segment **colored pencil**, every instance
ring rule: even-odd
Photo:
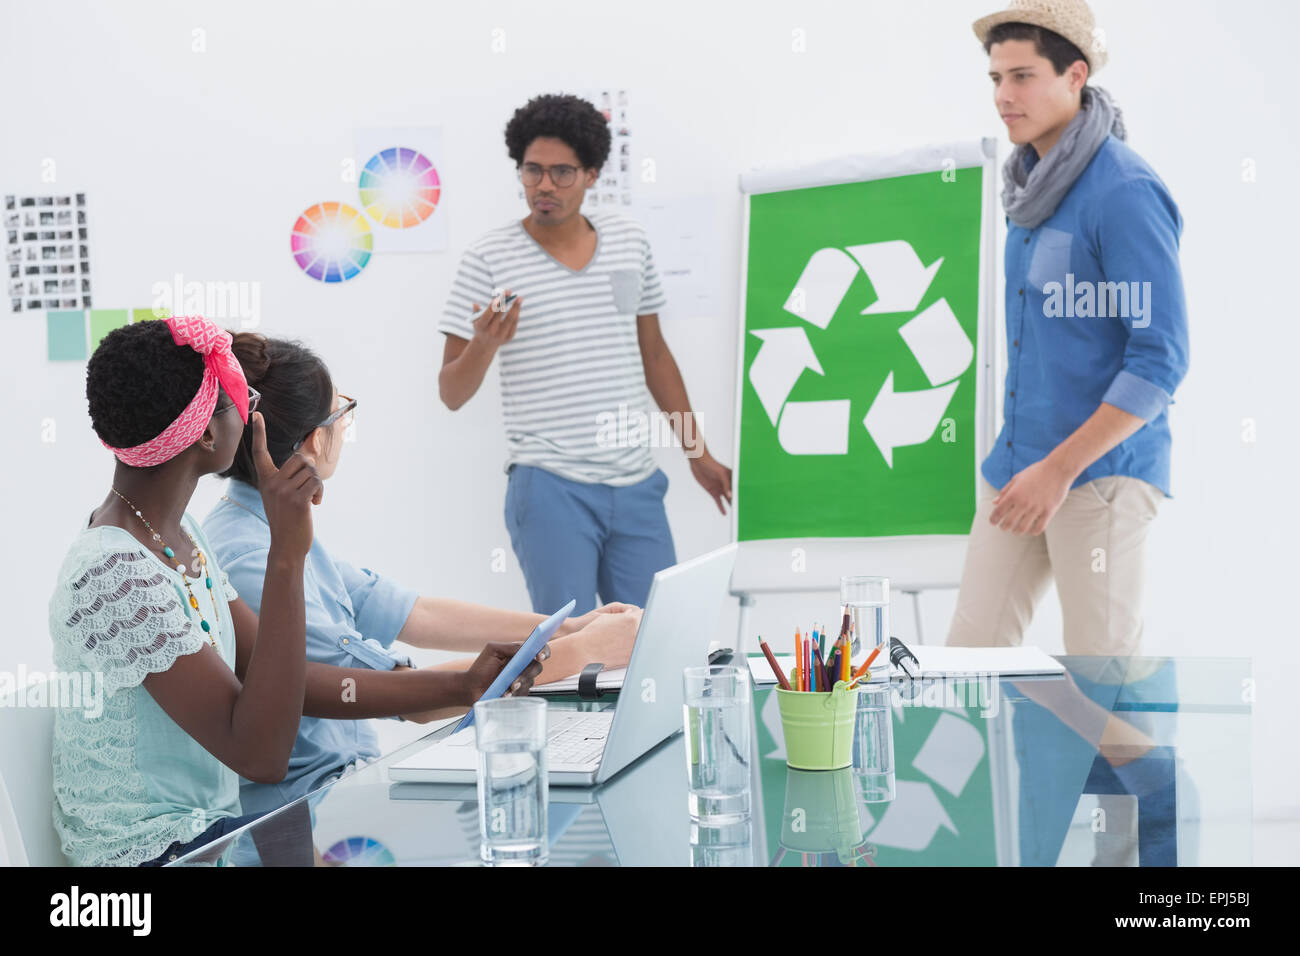
[[[855,678],[861,676],[869,667],[883,648],[883,643],[875,648],[861,666],[852,674]]]
[[[831,688],[828,679],[829,676],[826,670],[825,663],[818,648],[813,645],[814,659],[811,666],[817,683],[817,691],[827,691]]]
[[[803,648],[798,629],[796,629],[795,640],[795,685],[794,690],[799,691],[803,690],[802,682],[805,672],[802,665],[803,655]]]
[[[760,647],[768,661],[777,680],[780,687],[785,690],[790,690],[791,688],[789,681],[777,662],[775,657],[767,643],[763,641],[760,634],[759,639]]]

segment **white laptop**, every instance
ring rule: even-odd
[[[548,715],[548,768],[550,785],[587,786],[605,781],[682,727],[682,671],[687,666],[707,664],[707,650],[729,589],[736,551],[735,545],[730,545],[655,574],[615,708],[600,710],[552,710]],[[472,726],[439,741],[389,768],[391,780],[439,783],[468,783],[476,781],[478,758]]]

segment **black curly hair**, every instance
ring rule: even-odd
[[[566,94],[547,94],[535,97],[515,112],[505,128],[505,137],[508,153],[517,167],[523,164],[525,151],[535,138],[550,137],[564,141],[574,152],[585,169],[600,169],[609,155],[611,139],[606,120],[593,104],[577,96]]]
[[[177,418],[193,399],[201,384],[205,368],[204,357],[188,345],[176,345],[167,322],[150,320],[119,327],[106,335],[89,360],[86,372],[86,394],[92,426],[102,440],[114,448],[132,447],[156,437]]]

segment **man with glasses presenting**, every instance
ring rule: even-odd
[[[593,223],[579,212],[586,190],[594,185],[611,147],[605,119],[589,102],[570,95],[538,96],[516,112],[505,129],[506,146],[525,188],[530,215],[484,234],[465,252],[438,329],[447,335],[439,384],[442,401],[455,411],[475,394],[498,351],[508,455],[505,520],[536,611],[546,613],[576,597],[578,615],[593,608],[597,600],[644,605],[654,573],[676,561],[663,501],[668,482],[649,451],[648,434],[617,426],[649,420],[648,396],[667,414],[687,453],[693,474],[723,512],[731,499],[731,471],[711,457],[697,429],[680,372],[662,336],[657,315],[665,300],[643,227],[622,215],[602,215]]]

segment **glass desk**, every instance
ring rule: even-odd
[[[598,788],[550,787],[550,865],[811,865],[856,866],[1250,865],[1251,861],[1251,672],[1247,659],[1061,657],[1065,678],[893,681],[893,799],[868,799],[855,768],[816,772],[788,769],[773,686],[754,687],[750,820],[726,827],[699,826],[688,817],[685,748],[680,731]],[[478,865],[478,814],[475,786],[390,781],[388,767],[451,733],[452,723],[189,855],[170,865]],[[552,701],[552,708],[600,709],[615,706],[609,695],[596,702]]]

